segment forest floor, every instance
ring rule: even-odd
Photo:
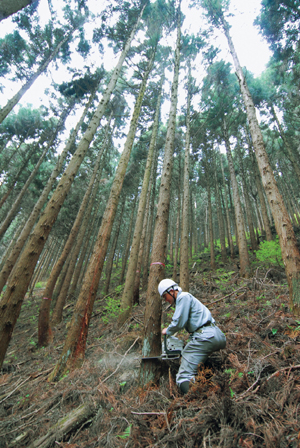
[[[65,307],[64,323],[54,329],[53,343],[45,348],[37,349],[37,314],[43,291],[36,289],[32,298],[26,298],[11,342],[0,378],[0,447],[67,447],[71,448],[114,447],[222,447],[226,448],[241,447],[293,448],[300,447],[300,420],[298,413],[300,402],[300,324],[289,311],[287,285],[283,269],[276,266],[263,266],[253,259],[253,273],[250,279],[239,278],[237,266],[232,263],[225,265],[220,264],[215,272],[210,271],[208,259],[204,257],[191,267],[190,292],[208,306],[216,321],[227,337],[227,348],[211,356],[199,373],[195,384],[185,397],[177,391],[175,376],[178,366],[165,360],[162,365],[163,373],[159,387],[139,388],[138,381],[142,342],[145,293],[141,297],[140,305],[136,306],[132,317],[121,329],[117,329],[114,318],[118,297],[115,293],[96,302],[88,337],[85,361],[81,369],[75,370],[56,383],[47,382],[47,377],[61,354],[74,304],[70,303]],[[170,322],[173,310],[165,308],[163,318],[164,327]],[[183,332],[179,337],[187,341],[188,335]]]

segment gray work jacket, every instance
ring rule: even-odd
[[[171,335],[184,328],[190,333],[194,332],[209,321],[213,323],[215,322],[208,308],[204,305],[197,299],[191,294],[187,292],[181,292],[177,295],[175,312],[174,313],[171,324],[168,326],[166,334]]]

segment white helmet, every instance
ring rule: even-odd
[[[159,283],[158,287],[158,291],[161,297],[162,297],[164,293],[171,289],[177,290],[178,288],[178,284],[171,279],[164,279]]]

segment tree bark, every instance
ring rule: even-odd
[[[99,282],[102,272],[114,220],[132,147],[135,136],[138,121],[148,76],[150,72],[152,64],[149,64],[144,76],[136,103],[134,109],[129,130],[123,152],[121,156],[104,214],[93,253],[87,269],[81,290],[74,311],[66,342],[63,349],[62,354],[51,375],[51,380],[59,379],[66,371],[74,369],[82,364],[84,357],[87,336],[89,323],[93,308]]]
[[[145,2],[137,21],[127,41],[104,94],[91,120],[88,128],[84,134],[72,158],[46,208],[13,270],[4,295],[0,303],[0,338],[2,342],[0,348],[0,368],[2,366],[7,348],[25,296],[34,268],[62,205],[71,187],[73,181],[98,127],[118,78],[122,65],[129,50],[140,20],[146,5]]]
[[[206,189],[207,187],[208,213],[209,232],[210,238],[210,260],[211,268],[214,272],[216,268],[215,258],[214,245],[214,238],[213,223],[212,216],[211,195],[211,191],[209,183],[209,179],[207,179],[207,184]]]
[[[265,231],[267,241],[272,241],[273,238],[270,226],[270,222],[268,216],[263,189],[259,172],[252,147],[250,141],[248,141],[248,146],[250,157],[252,161],[252,165],[255,179],[255,183],[258,195],[260,205],[261,209],[261,214],[263,223],[263,227]]]
[[[108,294],[109,290],[110,283],[113,266],[113,262],[117,244],[121,227],[124,209],[126,197],[124,197],[118,219],[116,220],[116,224],[115,226],[116,228],[111,249],[107,260],[106,270],[105,289],[105,295]]]
[[[135,227],[129,260],[125,284],[121,301],[121,313],[118,320],[118,324],[121,325],[127,320],[131,313],[133,304],[133,294],[134,284],[137,267],[140,244],[143,226],[148,189],[156,141],[159,123],[160,109],[161,104],[162,88],[164,77],[163,75],[157,102],[152,132],[144,176],[140,197]]]
[[[236,72],[239,82],[245,106],[257,162],[265,191],[272,213],[281,248],[282,256],[285,267],[289,287],[290,307],[293,311],[295,315],[300,315],[300,253],[297,245],[297,241],[285,206],[282,198],[279,192],[272,170],[271,170],[268,158],[264,145],[262,134],[258,123],[254,104],[250,93],[229,33],[229,25],[223,20],[223,27],[234,62]]]
[[[243,213],[238,189],[238,186],[235,174],[232,156],[231,152],[229,139],[225,119],[223,122],[223,133],[227,156],[230,174],[232,188],[235,213],[236,220],[236,224],[238,239],[239,254],[240,266],[240,275],[243,277],[248,278],[250,274],[250,262],[249,257],[246,237],[245,232],[245,226],[243,217]]]
[[[52,426],[46,434],[35,441],[28,448],[49,448],[54,445],[56,441],[63,440],[69,432],[78,428],[82,427],[85,421],[89,420],[97,410],[88,404],[82,404],[76,408],[60,419],[58,421],[55,425]]]
[[[51,329],[49,328],[50,308],[52,294],[56,281],[64,263],[72,247],[74,247],[73,252],[63,284],[53,313],[53,325],[61,321],[63,308],[75,265],[80,249],[82,241],[88,222],[96,193],[98,189],[100,178],[103,170],[99,170],[99,166],[105,150],[110,125],[111,115],[108,123],[107,123],[104,140],[96,160],[93,172],[79,210],[67,241],[60,257],[51,273],[44,291],[44,296],[41,301],[39,310],[38,343],[39,346],[47,346],[51,335]],[[77,236],[77,241],[75,242]]]
[[[0,208],[3,206],[14,189],[15,186],[21,175],[23,174],[24,170],[27,166],[31,157],[35,152],[39,144],[43,144],[45,140],[45,139],[41,137],[37,143],[33,145],[31,149],[27,152],[25,159],[22,164],[17,173],[13,179],[8,185],[8,188],[6,192],[2,197],[0,201]]]
[[[230,250],[230,256],[233,261],[234,255],[234,250],[232,237],[231,230],[231,225],[229,212],[228,203],[226,195],[226,186],[224,170],[222,158],[221,154],[220,156],[220,160],[222,175],[223,184],[225,195],[225,200],[224,198],[225,205],[226,217],[227,227],[228,239]]]
[[[179,251],[179,244],[180,224],[181,205],[181,201],[180,188],[178,188],[178,196],[177,203],[178,201],[177,210],[176,230],[175,239],[175,250],[173,268],[173,272],[172,277],[175,282],[177,282],[177,276],[178,276],[177,272],[177,268]]]
[[[54,140],[54,137],[45,148],[40,158],[21,190],[8,212],[5,219],[2,223],[0,229],[0,239],[6,231],[10,225],[24,196],[28,189],[31,183],[39,169]]]
[[[65,159],[75,141],[78,132],[82,124],[84,118],[91,103],[93,96],[92,94],[81,118],[70,136],[68,141],[58,160],[56,165],[49,178],[40,197],[34,207],[14,247],[0,273],[0,291],[2,290],[22,250],[29,235],[32,230],[37,219],[61,170]],[[73,103],[69,106],[68,113],[73,107]]]
[[[2,254],[0,266],[0,270],[2,269],[5,264],[7,260],[9,255],[13,249],[12,249],[15,245],[17,240],[19,237],[24,226],[25,220],[26,219],[21,219],[21,221],[19,225],[12,236],[11,240],[4,253]],[[0,290],[1,292],[1,288]]]
[[[292,165],[294,171],[298,179],[298,183],[300,180],[300,175],[299,156],[295,155],[289,143],[289,142],[286,137],[278,118],[274,107],[273,104],[268,105],[270,108],[276,123],[280,135],[288,154],[288,157]]]
[[[213,158],[215,185],[215,192],[217,211],[217,215],[220,234],[221,254],[222,262],[225,263],[227,262],[226,246],[225,237],[225,231],[223,215],[220,197],[220,192],[219,185],[217,177],[217,173],[216,158],[214,154]]]
[[[252,217],[251,212],[251,207],[250,202],[247,185],[246,182],[246,176],[240,147],[238,145],[236,148],[237,156],[238,156],[241,173],[241,179],[243,190],[245,202],[245,207],[248,224],[250,236],[252,251],[258,250],[254,229]]]
[[[189,57],[188,64],[188,76],[187,99],[186,126],[185,153],[185,157],[183,175],[183,194],[182,217],[182,223],[180,247],[180,284],[183,291],[189,291],[189,243],[192,244],[189,240],[189,222],[191,221],[189,218],[189,210],[190,204],[189,199],[190,193],[189,189],[190,163],[190,116],[191,94],[191,62]]]
[[[84,244],[80,255],[80,259],[79,259],[75,269],[71,285],[68,292],[68,296],[70,299],[75,298],[75,291],[77,290],[77,286],[80,285],[80,274],[82,271],[82,267],[88,251],[88,246],[91,239],[91,235],[93,234],[98,213],[101,204],[100,200],[99,203],[94,212],[92,222],[87,235],[86,235]]]
[[[143,224],[142,234],[141,236],[140,245],[137,264],[136,266],[136,270],[133,291],[133,303],[134,305],[139,303],[139,292],[140,288],[141,270],[142,264],[143,254],[145,250],[145,246],[146,236],[147,226],[149,215],[149,208],[148,210],[150,199],[150,192],[148,188],[148,195],[147,200],[144,217]]]
[[[125,272],[128,258],[131,244],[132,240],[132,233],[136,203],[138,195],[136,194],[132,205],[132,209],[131,213],[127,239],[126,246],[124,253],[122,255],[122,269],[120,277],[120,284],[122,284],[124,280]]]
[[[174,143],[176,124],[176,114],[178,95],[178,84],[180,60],[180,44],[181,40],[180,17],[180,4],[177,13],[177,38],[175,51],[174,72],[171,94],[171,101],[169,118],[167,130],[165,149],[157,211],[155,227],[147,293],[145,315],[145,327],[142,353],[144,357],[159,355],[161,352],[161,314],[162,308],[161,299],[158,293],[158,284],[164,274],[164,266],[166,254],[169,211],[170,203],[170,191],[173,161]],[[160,370],[158,365],[152,360],[142,362],[140,373],[140,384],[145,385],[150,382],[158,382],[160,375]]]
[[[142,290],[146,290],[148,282],[148,270],[150,255],[150,251],[151,243],[153,239],[154,225],[154,220],[155,216],[154,211],[154,206],[156,195],[157,168],[158,164],[158,147],[156,147],[153,168],[151,175],[151,183],[152,187],[151,190],[151,194],[149,206],[148,220],[147,225],[146,235],[145,248],[143,256],[142,270],[143,274],[142,281]]]

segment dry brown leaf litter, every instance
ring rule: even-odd
[[[200,271],[194,273],[190,290],[206,304],[213,303],[210,307],[216,320],[227,336],[227,349],[211,356],[205,366],[201,369],[194,385],[186,396],[180,396],[175,383],[176,365],[163,364],[163,374],[160,386],[150,386],[146,389],[138,388],[138,372],[141,354],[144,297],[134,311],[134,317],[118,331],[113,324],[106,325],[101,318],[101,313],[94,317],[90,328],[85,362],[82,368],[71,373],[56,384],[47,382],[47,377],[60,355],[66,334],[66,322],[55,329],[53,345],[43,349],[36,349],[36,330],[37,320],[34,314],[40,299],[37,294],[27,307],[26,302],[7,355],[3,373],[0,377],[0,447],[30,447],[82,404],[92,409],[92,416],[62,436],[58,433],[57,438],[50,446],[65,447],[222,447],[227,448],[240,447],[293,448],[300,447],[299,405],[300,401],[300,334],[298,322],[288,311],[287,289],[280,278],[277,282],[261,269],[248,282],[235,276],[220,290],[217,276],[204,277]],[[171,310],[166,310],[163,319],[165,323],[169,322]],[[72,307],[67,307],[66,318],[70,318]]]

